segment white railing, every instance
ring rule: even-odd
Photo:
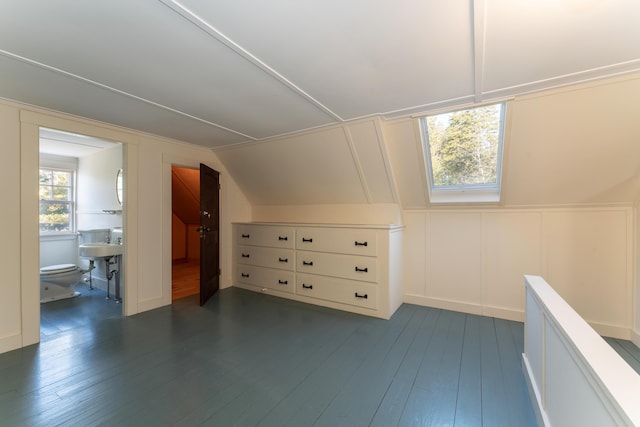
[[[547,426],[640,426],[640,377],[540,276],[525,276],[526,299],[525,306],[525,351],[523,355],[523,369],[539,424]]]

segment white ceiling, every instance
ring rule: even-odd
[[[0,0],[0,97],[7,98],[210,147],[220,147],[379,114],[388,118],[504,97],[535,90],[640,70],[640,2],[636,0],[327,0],[233,0],[136,0],[84,1]]]
[[[98,138],[51,129],[41,128],[39,134],[39,152],[42,154],[49,154],[70,157],[81,158],[86,156],[95,154],[103,150],[115,147],[119,143],[103,140]]]

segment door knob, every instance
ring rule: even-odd
[[[208,227],[204,226],[200,226],[195,229],[200,233],[200,238],[204,238],[205,237],[207,232],[211,231],[212,230]]]

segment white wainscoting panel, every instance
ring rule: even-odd
[[[522,321],[524,317],[524,294],[521,284],[523,274],[548,276],[554,288],[601,334],[624,339],[630,339],[633,322],[632,314],[634,214],[632,207],[604,207],[525,209],[510,208],[415,210],[404,210],[405,225],[404,252],[405,283],[404,294],[405,302]]]

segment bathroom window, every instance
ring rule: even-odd
[[[499,202],[500,193],[503,134],[505,119],[505,103],[500,103],[422,117],[420,121],[426,157],[426,166],[430,201],[434,203]]]
[[[71,170],[44,168],[40,168],[39,173],[39,221],[41,234],[71,233],[75,231],[75,223],[74,219],[75,205],[75,171]]]

